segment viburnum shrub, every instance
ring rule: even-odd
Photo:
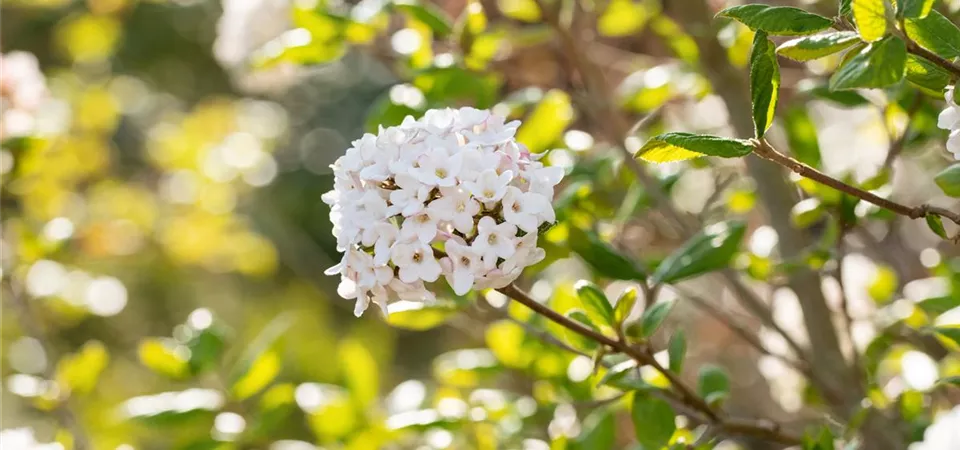
[[[349,299],[356,299],[355,314],[360,316],[371,301],[386,313],[388,301],[399,299],[433,301],[436,295],[424,285],[444,277],[456,294],[462,295],[471,289],[502,288],[518,278],[523,269],[544,259],[544,251],[537,246],[538,233],[556,220],[551,200],[564,171],[559,167],[546,167],[514,138],[519,121],[505,122],[504,118],[483,110],[465,108],[430,110],[419,121],[408,115],[401,125],[380,129],[377,135],[365,134],[334,163],[335,189],[322,197],[331,208],[331,219],[339,250],[344,251],[343,260],[325,273],[342,275],[338,294]]]

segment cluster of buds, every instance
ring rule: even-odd
[[[938,127],[942,129],[949,130],[950,132],[946,145],[947,150],[951,152],[957,160],[960,160],[960,107],[955,100],[955,86],[950,86],[946,88],[945,97],[948,106],[940,113],[938,119]]]
[[[419,121],[408,116],[400,126],[379,129],[378,135],[365,134],[332,165],[336,185],[322,199],[332,207],[330,215],[339,250],[345,252],[342,261],[325,273],[342,275],[338,293],[346,299],[356,299],[355,314],[360,315],[372,301],[386,313],[387,302],[398,300],[432,302],[436,297],[426,283],[436,282],[442,275],[458,296],[472,289],[500,288],[514,281],[524,268],[544,259],[544,250],[538,247],[538,233],[556,221],[551,199],[564,171],[558,167],[546,167],[514,138],[519,122],[509,122],[485,110],[463,108],[430,110]]]
[[[0,140],[4,139],[28,136],[34,131],[36,121],[35,117],[37,112],[48,93],[45,80],[35,56],[27,52],[17,51],[0,55],[0,70],[4,74],[0,80]]]

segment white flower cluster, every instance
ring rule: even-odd
[[[930,426],[928,426],[924,432],[924,436],[923,441],[913,443],[909,446],[909,450],[955,450],[960,442],[960,406],[955,406],[952,410],[939,415]]]
[[[950,86],[946,88],[945,97],[948,106],[940,114],[938,118],[938,127],[942,129],[949,130],[950,132],[946,145],[947,150],[954,154],[955,159],[960,160],[960,107],[955,100],[955,86]]]
[[[327,275],[341,274],[340,296],[356,300],[355,313],[359,316],[372,300],[386,313],[386,304],[394,299],[429,302],[436,298],[424,283],[436,282],[442,274],[458,296],[472,289],[501,288],[516,279],[524,268],[543,259],[545,251],[537,246],[539,228],[556,220],[552,202],[554,188],[564,175],[560,167],[546,167],[514,138],[519,121],[505,123],[503,118],[483,110],[465,108],[429,110],[420,121],[408,116],[400,126],[379,129],[378,135],[365,134],[333,164],[335,187],[322,198],[331,208],[331,219],[339,250],[346,252],[341,263],[326,271]]]
[[[0,71],[3,75],[0,79],[0,139],[4,139],[27,136],[33,132],[35,125],[35,115],[48,93],[45,80],[35,56],[26,52],[16,51],[0,55]]]

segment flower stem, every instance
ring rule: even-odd
[[[722,413],[716,411],[676,375],[658,363],[648,349],[635,347],[624,341],[614,339],[582,325],[568,318],[531,298],[523,291],[512,284],[497,290],[517,301],[535,312],[567,329],[628,356],[643,365],[650,365],[667,379],[682,403],[702,414],[711,425],[730,434],[750,436],[769,440],[788,445],[797,445],[801,443],[800,438],[783,432],[778,424],[768,421],[755,421],[725,417]]]

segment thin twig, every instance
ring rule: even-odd
[[[818,170],[776,150],[766,140],[756,140],[754,155],[778,164],[801,176],[805,177],[900,215],[913,219],[923,218],[929,215],[936,215],[950,220],[960,226],[960,213],[953,212],[943,208],[925,204],[918,206],[912,207],[887,199],[878,196],[872,193],[848,184],[823,173]]]
[[[640,364],[651,366],[667,379],[681,402],[703,415],[708,423],[729,433],[761,438],[790,445],[800,444],[800,438],[782,432],[777,424],[767,421],[753,421],[729,418],[716,411],[677,376],[658,363],[648,349],[634,347],[625,342],[616,340],[571,320],[550,308],[534,300],[512,284],[498,290],[498,291],[519,302],[533,311],[567,329],[632,358]]]
[[[908,121],[901,135],[894,140],[891,144],[881,170],[889,170],[892,166],[895,160],[905,148],[907,138],[911,130],[910,126],[912,122]],[[923,104],[923,94],[918,93],[911,104],[907,111],[907,116],[912,117],[918,111]]]
[[[47,380],[56,380],[55,368],[51,362],[56,361],[56,357],[47,334],[33,313],[29,304],[18,287],[12,280],[8,283],[10,294],[8,298],[17,314],[17,319],[25,335],[39,342],[48,361],[44,366],[43,375]],[[70,398],[66,397],[53,410],[54,415],[61,426],[71,434],[74,450],[85,450],[90,449],[89,441],[83,429],[69,403]]]

